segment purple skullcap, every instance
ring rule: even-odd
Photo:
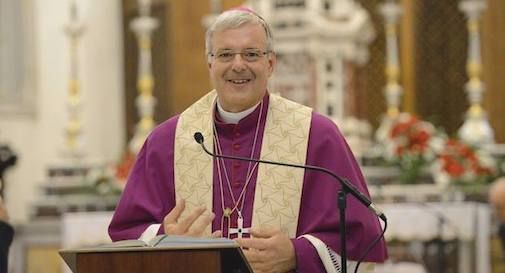
[[[243,5],[241,5],[229,9],[226,11],[241,11],[249,13],[254,15],[261,19],[263,21],[265,21],[258,13],[251,8],[247,6]]]
[[[229,11],[237,10],[247,12],[252,13],[256,15],[258,14],[255,11],[249,7],[244,5],[239,5],[241,6],[232,7],[234,8],[229,9]]]

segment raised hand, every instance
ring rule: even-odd
[[[212,222],[215,216],[215,214],[211,212],[208,212],[206,208],[202,206],[195,209],[185,218],[181,219],[181,215],[185,208],[185,199],[177,200],[176,205],[164,218],[163,223],[164,230],[166,234],[175,235],[181,235],[197,237],[203,236],[205,230]],[[212,237],[221,237],[221,231],[217,231],[212,234]]]
[[[241,247],[245,248],[243,251],[254,272],[255,273],[284,273],[296,269],[296,258],[293,244],[289,238],[278,229],[267,227],[263,227],[259,228],[252,228],[251,231],[252,238],[235,239]]]

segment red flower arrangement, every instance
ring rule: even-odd
[[[126,152],[122,157],[119,163],[112,163],[105,165],[91,168],[86,175],[86,184],[83,190],[90,193],[106,196],[120,195],[124,188],[131,169],[135,161],[136,157],[133,153]]]
[[[413,183],[417,181],[427,163],[432,162],[436,157],[437,152],[443,142],[443,135],[438,132],[432,124],[421,120],[414,116],[407,113],[402,113],[395,119],[391,123],[385,140],[383,140],[384,154],[387,161],[400,167],[401,173],[399,178],[401,182],[409,183]]]
[[[416,117],[411,115],[400,115],[396,121],[394,122],[390,132],[390,137],[394,144],[393,149],[394,156],[399,157],[407,155],[424,157],[426,153],[430,153],[430,141],[435,133],[435,128],[430,124],[420,120]]]
[[[448,139],[444,148],[438,155],[436,160],[433,165],[433,175],[436,182],[444,186],[450,183],[460,183],[483,182],[493,176],[496,170],[494,159],[486,153],[462,142],[454,139]]]
[[[446,186],[451,183],[476,183],[489,181],[496,172],[496,165],[494,159],[483,150],[473,147],[455,139],[450,139],[441,131],[436,129],[431,123],[421,120],[414,116],[407,113],[402,113],[395,119],[391,121],[385,138],[381,140],[384,148],[384,155],[386,160],[391,164],[399,166],[401,170],[399,178],[401,182],[408,183],[415,183],[419,181],[419,177],[425,170],[428,174],[430,170],[432,176],[436,183],[442,186]]]
[[[130,152],[126,152],[123,156],[120,162],[116,165],[115,170],[115,177],[119,184],[120,184],[123,188],[126,183],[128,176],[135,162],[136,156]]]
[[[482,149],[478,149],[458,140],[448,138],[441,130],[437,130],[432,124],[407,113],[403,113],[390,122],[385,134],[379,140],[382,145],[385,159],[391,164],[399,166],[401,171],[399,180],[406,183],[414,183],[419,181],[419,176],[423,173],[431,174],[435,182],[444,187],[452,183],[483,183],[489,181],[497,172],[495,160]]]

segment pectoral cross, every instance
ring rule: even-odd
[[[229,233],[229,235],[232,235],[237,234],[237,238],[243,238],[243,234],[249,234],[250,232],[250,228],[244,228],[243,225],[243,218],[240,212],[238,212],[237,227],[238,228],[230,228]]]

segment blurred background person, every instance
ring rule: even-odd
[[[0,273],[6,273],[8,268],[8,254],[9,248],[12,242],[14,231],[13,227],[8,223],[8,214],[6,209],[2,198],[0,196]]]
[[[490,204],[494,207],[496,213],[495,214],[499,224],[498,233],[503,249],[505,250],[505,176],[496,180],[491,186],[489,190],[489,200]]]

